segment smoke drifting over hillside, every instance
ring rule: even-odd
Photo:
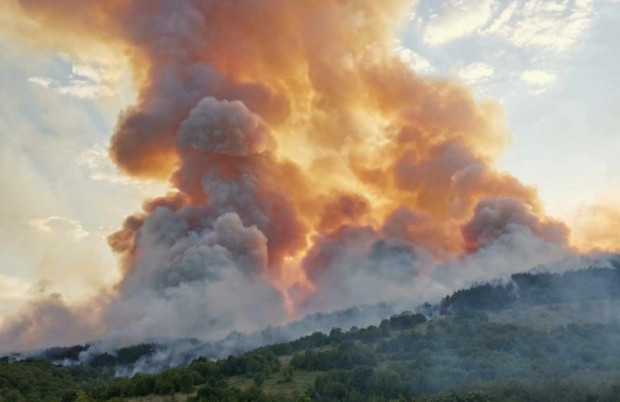
[[[546,216],[535,189],[496,169],[494,164],[508,138],[499,106],[491,101],[476,101],[470,91],[457,83],[420,77],[393,52],[398,25],[413,4],[408,0],[238,0],[57,0],[20,0],[21,12],[71,48],[102,40],[127,55],[133,65],[138,95],[135,104],[121,115],[111,141],[110,156],[129,176],[169,180],[177,191],[145,202],[143,211],[127,218],[121,229],[109,237],[110,246],[121,256],[123,277],[101,313],[101,323],[92,326],[91,337],[103,335],[127,344],[149,337],[193,337],[215,340],[233,330],[253,330],[309,313],[404,296],[421,299],[445,293],[456,281],[440,279],[447,272],[458,272],[459,281],[480,276],[478,260],[506,263],[502,253],[509,251],[512,271],[570,256],[567,226]],[[3,349],[65,342],[59,335],[50,340],[42,336],[27,345],[5,342]],[[28,323],[30,329],[50,325],[35,317]],[[515,256],[528,254],[520,263]]]

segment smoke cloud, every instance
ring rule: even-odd
[[[109,237],[110,246],[121,256],[123,276],[101,316],[105,336],[128,343],[152,337],[218,339],[233,330],[252,331],[308,313],[330,310],[399,297],[425,298],[440,294],[479,274],[480,266],[502,265],[525,252],[531,265],[571,255],[566,226],[547,217],[535,190],[495,167],[495,162],[509,138],[500,108],[493,100],[476,101],[469,90],[456,82],[420,77],[397,56],[394,46],[399,24],[413,4],[411,0],[268,0],[89,0],[19,0],[21,13],[70,50],[103,41],[131,60],[138,96],[134,105],[121,114],[111,140],[110,156],[123,171],[134,177],[168,180],[177,192],[145,202],[143,210],[128,218],[120,230]],[[45,345],[44,341],[34,340],[28,344],[5,341],[3,349]],[[23,326],[8,323],[2,333],[18,333]],[[96,330],[81,338],[98,335]]]

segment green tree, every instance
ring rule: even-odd
[[[266,378],[265,374],[261,372],[256,372],[252,378],[252,379],[256,387],[260,389],[264,383],[264,382]]]
[[[282,369],[282,374],[284,382],[292,382],[293,378],[294,370],[292,366],[288,365]]]
[[[311,402],[312,400],[312,398],[307,394],[309,393],[301,391],[295,398],[295,402]]]
[[[75,402],[92,402],[91,398],[83,391],[81,390],[77,392],[77,396],[75,400]]]
[[[3,402],[23,402],[26,400],[25,399],[18,390],[11,390],[7,393],[6,393],[3,399]]]

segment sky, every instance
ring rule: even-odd
[[[108,88],[100,74],[101,62],[81,61],[56,52],[24,48],[7,37],[0,37],[0,47],[3,56],[0,60],[0,136],[1,140],[0,180],[4,201],[0,207],[0,316],[15,311],[20,304],[39,293],[61,293],[70,299],[84,298],[100,288],[118,281],[118,263],[107,243],[107,236],[116,230],[125,217],[139,208],[146,197],[165,192],[168,184],[137,182],[121,175],[109,160],[107,153],[108,142],[119,112],[136,97],[127,76],[120,72],[120,76],[109,79],[114,88]]]
[[[422,76],[452,78],[472,87],[477,99],[492,98],[501,103],[511,138],[497,165],[523,182],[537,187],[549,215],[575,225],[591,218],[593,204],[614,205],[620,194],[620,120],[617,115],[620,108],[620,25],[620,2],[616,0],[530,0],[514,1],[492,0],[420,0],[405,18],[394,49]],[[14,33],[0,30],[0,188],[4,199],[0,206],[0,317],[8,315],[36,295],[60,293],[69,301],[79,301],[117,282],[121,276],[118,260],[109,247],[107,237],[118,229],[125,218],[141,208],[144,199],[167,192],[168,183],[126,177],[110,160],[106,149],[120,113],[135,101],[137,95],[126,59],[108,50],[85,51],[80,57],[15,38]]]
[[[512,143],[500,160],[500,166],[526,182],[537,186],[551,214],[568,219],[584,205],[602,197],[613,197],[613,189],[620,189],[620,161],[616,156],[620,146],[620,120],[616,117],[620,106],[620,77],[615,73],[620,67],[619,46],[620,28],[616,22],[620,16],[619,1],[593,0],[559,1],[437,1],[425,0],[413,11],[402,45],[402,57],[409,58],[417,70],[427,74],[455,77],[473,86],[478,97],[492,97],[502,103],[512,137]]]

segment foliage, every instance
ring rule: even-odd
[[[12,362],[7,358],[2,358],[0,362],[0,396],[3,401],[67,401],[72,402],[81,396],[81,391],[86,391],[90,395],[96,398],[103,399],[108,385],[112,380],[111,376],[89,366],[71,367],[58,366],[46,361],[28,359],[17,362]]]
[[[169,369],[156,374],[137,374],[130,378],[114,378],[110,369],[120,362],[131,364],[153,351],[154,345],[144,344],[97,356],[88,364],[72,367],[65,367],[41,360],[28,359],[19,361],[0,359],[0,402],[73,402],[126,401],[130,398],[157,395],[173,398],[175,394],[186,394],[189,402],[218,401],[402,401],[406,400],[444,402],[527,401],[601,401],[620,401],[620,326],[616,324],[584,324],[570,323],[547,330],[537,330],[530,326],[493,322],[492,312],[517,306],[620,298],[620,276],[617,268],[607,270],[595,269],[562,274],[517,274],[504,284],[487,284],[456,292],[442,301],[442,309],[449,317],[429,321],[421,314],[404,313],[384,320],[377,325],[345,331],[335,327],[329,334],[315,333],[291,342],[272,345],[217,361],[198,358],[186,366]],[[83,345],[69,348],[56,348],[46,351],[46,357],[57,362],[77,356],[87,349]],[[278,390],[289,389],[286,397],[278,395]],[[569,292],[579,285],[579,292]]]
[[[333,369],[343,369],[352,368],[356,366],[373,366],[377,364],[377,359],[372,349],[366,346],[348,340],[341,343],[337,348],[321,351],[315,351],[311,349],[306,350],[303,354],[296,354],[290,362],[294,367],[309,370],[318,370],[323,371]]]
[[[512,275],[509,282],[492,284],[487,283],[460,290],[442,299],[440,311],[443,314],[465,310],[497,311],[517,305],[541,305],[555,303],[563,303],[611,298],[620,299],[620,265],[611,269],[605,268],[592,268],[562,273],[521,273]]]

